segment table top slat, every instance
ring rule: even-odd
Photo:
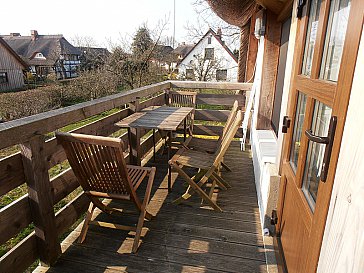
[[[194,109],[190,107],[180,107],[158,106],[151,106],[144,109],[139,112],[133,114],[114,124],[119,127],[126,128],[133,128],[156,129],[170,131],[175,131],[178,127],[183,121]]]

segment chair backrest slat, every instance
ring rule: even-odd
[[[214,166],[217,167],[220,163],[223,157],[231,143],[238,129],[241,125],[243,117],[242,116],[242,111],[238,110],[235,118],[231,126],[228,130],[225,136],[217,148],[217,149],[215,153],[215,157]]]
[[[234,121],[237,114],[239,105],[237,100],[235,100],[235,101],[229,115],[224,127],[222,133],[219,137],[217,145],[218,146],[220,145],[226,135],[226,134],[232,125]]]
[[[169,91],[168,96],[168,104],[169,106],[178,107],[191,107],[195,108],[196,104],[196,98],[197,94],[196,92],[188,91]]]

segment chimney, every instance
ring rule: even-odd
[[[31,37],[32,41],[35,41],[37,39],[38,35],[38,34],[37,30],[31,30]]]
[[[10,33],[10,36],[13,37],[20,37],[21,36],[20,33]]]
[[[222,36],[222,31],[220,27],[218,27],[217,31],[217,35],[221,40]]]

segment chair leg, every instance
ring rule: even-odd
[[[152,135],[153,141],[153,162],[155,162],[156,161],[155,156],[156,152],[156,148],[155,133],[155,129],[153,129],[153,137]]]
[[[191,188],[199,194],[203,200],[207,202],[213,209],[217,211],[222,212],[222,210],[215,202],[211,200],[207,194],[201,189],[199,185],[194,182],[182,169],[178,167],[176,163],[172,162],[171,163],[172,167],[174,168],[191,187]]]
[[[231,188],[231,185],[225,180],[215,172],[212,173],[213,178],[217,180],[219,184],[221,184],[226,188],[224,189],[228,188]]]
[[[90,198],[92,203],[98,208],[105,213],[110,214],[116,211],[114,209],[107,206],[102,203],[97,197],[91,196],[89,194],[89,198]]]
[[[221,165],[226,171],[231,172],[232,172],[231,168],[228,166],[223,162],[221,162]]]
[[[85,218],[83,226],[81,232],[79,236],[78,243],[83,243],[83,242],[85,239],[86,235],[89,225],[90,222],[93,214],[94,208],[95,210],[95,206],[92,201],[90,204],[87,212]]]
[[[209,193],[209,198],[211,199],[214,192],[214,190],[216,186],[217,182],[216,184],[216,180],[213,180],[212,185],[211,183],[211,187]]]
[[[185,201],[191,197],[192,197],[193,193],[195,193],[195,191],[191,187],[190,184],[184,194],[180,197],[174,200],[173,203],[178,204],[179,204],[184,201]],[[190,179],[194,180],[192,181],[198,182],[198,184],[200,187],[208,180],[203,176],[205,175],[207,171],[205,170],[200,169],[200,171]]]
[[[136,253],[139,245],[139,242],[142,230],[144,224],[144,220],[146,216],[146,210],[142,210],[139,217],[137,225],[136,232],[133,245],[132,248],[132,252],[135,253]]]

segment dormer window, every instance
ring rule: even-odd
[[[46,59],[42,53],[38,52],[39,53],[36,53],[34,58],[37,59]]]
[[[208,38],[208,44],[211,44],[211,39],[212,39],[210,35]]]

